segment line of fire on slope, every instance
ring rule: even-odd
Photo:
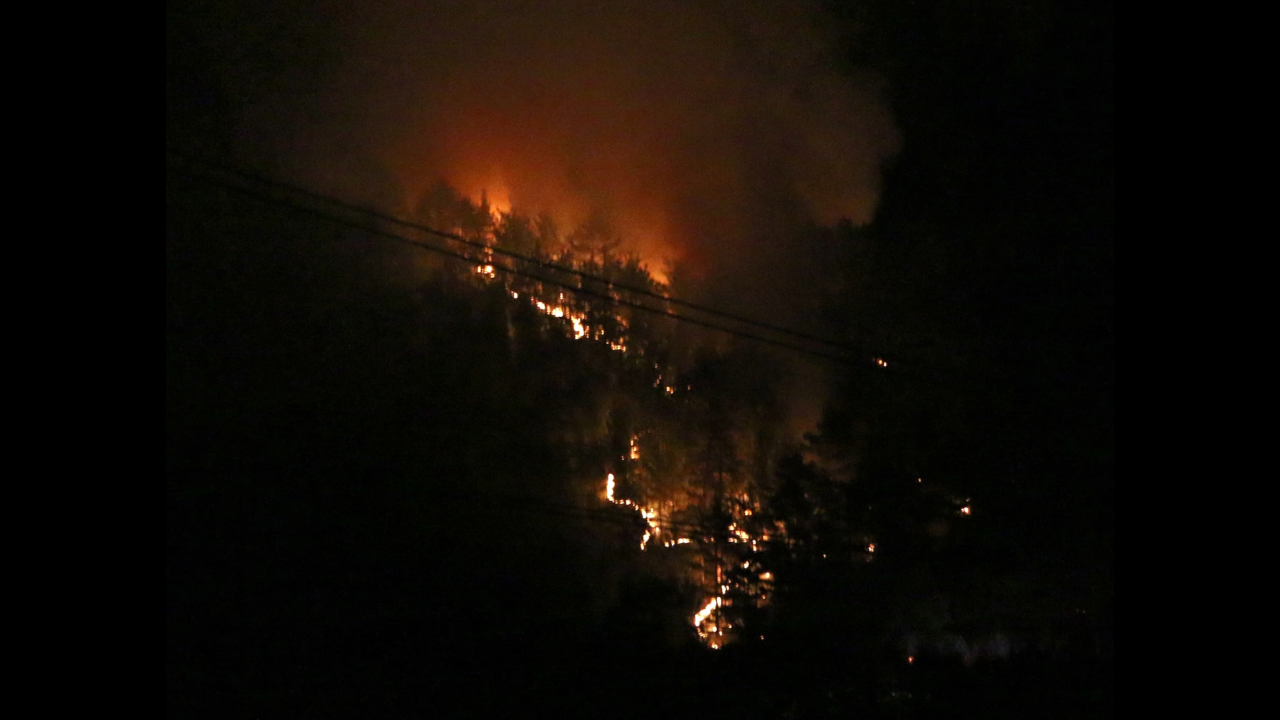
[[[768,542],[790,544],[783,521],[774,521],[767,527],[754,527],[747,521],[760,511],[760,502],[748,492],[739,492],[727,506],[730,514],[724,538],[717,538],[715,533],[696,532],[694,527],[670,522],[670,515],[689,508],[678,508],[674,502],[623,497],[618,490],[618,480],[613,471],[607,473],[600,497],[604,501],[636,512],[645,525],[638,549],[692,547],[698,562],[692,565],[695,583],[702,588],[705,600],[689,620],[702,643],[715,650],[737,638],[739,629],[723,610],[741,602],[758,609],[767,605],[774,588],[774,573],[762,565],[763,552]],[[506,275],[498,273],[491,257],[484,257],[485,262],[472,268],[472,273],[482,284],[500,283],[513,301],[524,301],[549,318],[560,321],[568,338],[604,343],[612,350],[627,354],[627,319],[613,312],[601,317],[569,302],[562,291],[548,302],[546,290],[539,284],[514,287]],[[622,463],[637,463],[641,458],[641,438],[633,435]],[[676,386],[663,383],[662,367],[655,363],[656,378],[653,385],[668,396],[676,395]],[[864,559],[870,561],[877,548],[874,542],[866,542]]]
[[[708,597],[690,621],[701,641],[710,648],[718,649],[731,639],[734,626],[719,610],[735,602],[730,595],[744,596],[758,608],[766,603],[773,588],[773,573],[760,567],[759,558],[748,557],[738,561],[740,570],[755,573],[750,579],[742,573],[727,573],[717,552],[713,569],[700,562],[696,580]],[[516,290],[495,268],[491,257],[485,257],[486,263],[473,267],[472,272],[483,283],[503,282],[504,289],[513,300],[525,300],[542,314],[562,322],[566,335],[576,340],[586,340],[604,343],[611,349],[624,354],[628,352],[626,332],[628,321],[615,313],[609,313],[610,322],[591,323],[585,310],[569,303],[562,292],[549,302],[537,296],[546,289],[536,286]],[[619,495],[615,473],[608,472],[600,498],[605,501],[635,511],[644,523],[643,535],[638,543],[641,552],[656,546],[666,549],[681,546],[715,545],[714,535],[678,530],[663,518],[677,510],[672,502],[636,501]],[[750,548],[748,555],[757,555],[772,536],[766,532],[757,537],[751,535],[736,522],[730,522],[727,542]],[[746,493],[741,493],[734,509],[748,516],[759,510],[759,504]],[[632,435],[626,456],[620,461],[635,463],[641,459],[640,437]],[[662,367],[655,363],[656,378],[653,384],[667,396],[675,396],[676,386],[663,382]],[[773,533],[785,538],[785,528],[779,524]]]

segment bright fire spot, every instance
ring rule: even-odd
[[[909,656],[907,659],[908,663],[910,664],[914,662],[914,656]]]
[[[708,619],[714,611],[722,606],[723,602],[721,597],[717,596],[709,600],[704,607],[695,614],[693,621],[695,628],[701,629],[702,624]]]
[[[876,548],[875,544],[873,543],[872,543],[868,545],[867,549],[869,553],[874,553]]]
[[[640,459],[640,451],[637,442],[637,438],[633,436],[630,440],[630,445],[629,458],[634,461]]]
[[[969,506],[965,506],[960,509],[960,513],[968,515],[971,514],[971,507]]]
[[[887,367],[888,363],[883,359],[877,357],[876,362],[877,364],[882,367]]]
[[[639,506],[629,499],[619,499],[615,497],[616,480],[613,473],[608,473],[606,480],[605,497],[609,502],[631,508],[637,511],[648,526],[640,543],[640,549],[645,550],[650,539],[660,534],[660,526],[657,520],[657,509]]]
[[[474,271],[475,273],[491,278],[495,278],[495,270],[494,266],[490,264],[479,266],[475,266]]]

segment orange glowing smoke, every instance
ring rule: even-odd
[[[868,222],[874,214],[882,164],[900,144],[877,78],[867,74],[853,77],[837,63],[840,36],[818,0],[734,5],[731,13],[715,0],[650,0],[634,3],[601,3],[596,0],[545,0],[535,3],[490,3],[438,0],[355,0],[330,10],[323,26],[342,31],[304,39],[317,55],[338,58],[317,77],[281,76],[268,93],[234,86],[229,92],[250,95],[243,136],[268,138],[314,186],[359,202],[374,196],[387,211],[410,214],[426,190],[442,178],[475,202],[484,196],[495,213],[550,214],[567,232],[595,211],[608,216],[629,250],[637,253],[661,279],[666,258],[683,259],[695,273],[742,254],[745,236],[755,233],[766,247],[779,242],[775,228],[795,220]]]

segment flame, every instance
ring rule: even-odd
[[[570,335],[576,340],[588,339],[597,341],[603,338],[603,328],[597,327],[593,334],[591,325],[586,322],[588,316],[583,312],[577,311],[563,304],[549,304],[541,300],[531,298],[529,302],[541,312],[554,318],[568,321]],[[625,342],[621,340],[615,341],[607,339],[606,344],[613,350],[625,353],[627,349]],[[619,325],[626,326],[622,318],[615,318]],[[564,303],[564,297],[561,293],[559,297],[560,302]],[[512,293],[513,298],[518,299],[518,293]]]
[[[715,610],[721,607],[722,603],[722,599],[719,595],[710,599],[693,617],[693,623],[695,628],[699,628]]]
[[[608,473],[606,480],[605,496],[608,501],[615,504],[629,507],[637,511],[648,527],[644,533],[640,546],[640,550],[645,550],[650,539],[659,535],[661,530],[658,520],[658,513],[656,509],[651,507],[642,507],[629,499],[618,499],[615,495],[616,481],[613,473]]]

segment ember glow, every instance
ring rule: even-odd
[[[699,560],[698,570],[691,569],[690,580],[705,587],[708,598],[689,620],[699,639],[709,648],[718,649],[735,638],[734,625],[723,613],[723,609],[734,606],[733,596],[757,607],[765,605],[774,586],[774,573],[761,567],[758,558],[762,543],[769,541],[769,533],[753,534],[736,520],[729,524],[727,534],[721,539],[740,549],[735,550],[717,546],[718,540],[715,534],[694,533],[690,534],[664,526],[660,508],[670,508],[670,503],[642,502],[619,496],[617,476],[611,472],[606,474],[603,497],[607,502],[634,510],[645,524],[638,548],[644,552],[656,547],[652,540],[661,539],[659,547],[663,550],[692,544]],[[745,518],[751,516],[755,503],[747,493],[737,495],[732,514]],[[639,436],[632,435],[624,463],[637,463],[643,455]],[[739,568],[742,572],[728,572],[731,567]],[[784,529],[775,526],[775,533]]]

